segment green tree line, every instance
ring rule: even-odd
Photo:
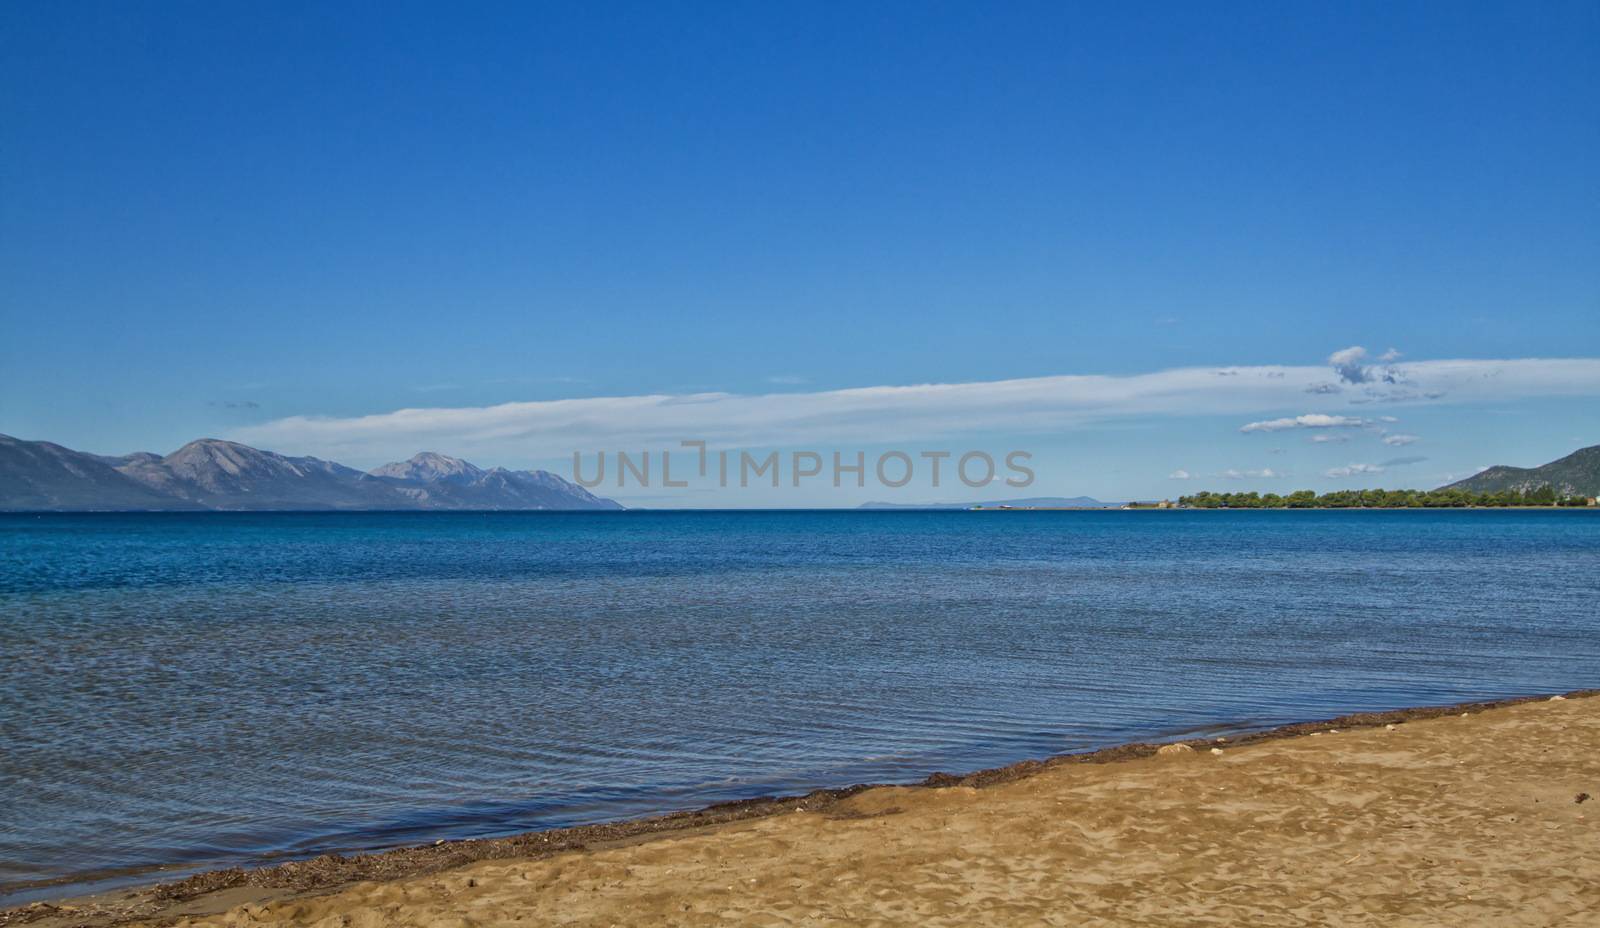
[[[1249,492],[1237,493],[1217,493],[1206,491],[1178,498],[1179,505],[1205,509],[1418,508],[1508,507],[1519,506],[1587,506],[1589,497],[1557,494],[1552,487],[1547,485],[1525,492],[1514,490],[1478,493],[1456,489],[1426,490],[1396,490],[1374,489],[1342,490],[1318,495],[1310,490],[1301,490],[1286,494]]]

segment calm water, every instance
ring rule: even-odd
[[[149,878],[154,866],[196,867],[526,830],[855,782],[908,780],[1125,741],[1275,724],[1353,711],[1600,686],[1600,512],[1033,513],[219,514],[0,516],[0,890],[8,901],[81,890],[97,879]]]

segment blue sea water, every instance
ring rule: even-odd
[[[1600,686],[1600,513],[1572,511],[1291,512],[733,512],[578,514],[125,514],[0,516],[0,904],[201,868],[590,822],[859,781],[902,781],[1129,741],[1238,730],[1351,712]]]

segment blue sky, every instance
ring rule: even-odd
[[[1193,489],[1429,485],[1491,463],[1537,464],[1600,439],[1592,368],[1479,367],[1465,380],[1426,362],[1600,358],[1600,8],[1593,3],[1108,5],[648,5],[22,4],[0,6],[0,432],[107,453],[169,449],[210,434],[370,466],[427,446],[487,463],[571,470],[571,451],[671,446],[704,436],[732,447],[1031,449],[1039,477],[1029,492],[1151,498]],[[1342,393],[1167,394],[1152,377],[1231,368],[1342,383]],[[924,498],[916,483],[898,492],[615,492],[654,505],[849,504],[865,497]],[[978,388],[973,415],[924,397],[855,407],[846,389],[1020,381],[1032,386]],[[1339,382],[1328,356],[1359,344],[1371,365],[1392,346],[1410,388]],[[1309,414],[1349,415],[1361,425],[1240,432],[1248,423]],[[712,395],[701,419],[677,419],[625,398]],[[551,400],[582,400],[583,430],[553,422]],[[1110,377],[1092,390],[1035,378]],[[1110,399],[1131,383],[1166,399]]]

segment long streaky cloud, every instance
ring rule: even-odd
[[[1240,428],[1240,432],[1270,432],[1301,428],[1347,428],[1362,427],[1369,424],[1367,420],[1357,417],[1316,413],[1248,423]]]
[[[280,451],[373,462],[404,457],[422,448],[521,459],[551,458],[586,451],[674,446],[681,440],[702,440],[726,446],[773,447],[823,443],[873,443],[927,441],[972,434],[1038,435],[1115,419],[1297,413],[1289,419],[1359,419],[1345,414],[1363,404],[1438,404],[1563,395],[1600,395],[1600,359],[1443,360],[1406,363],[1403,384],[1370,384],[1338,394],[1307,394],[1307,388],[1327,379],[1325,367],[1279,366],[1173,369],[1134,375],[1068,375],[981,382],[866,387],[816,392],[655,394],[504,403],[485,407],[412,408],[355,417],[293,416],[237,430],[229,437]]]

